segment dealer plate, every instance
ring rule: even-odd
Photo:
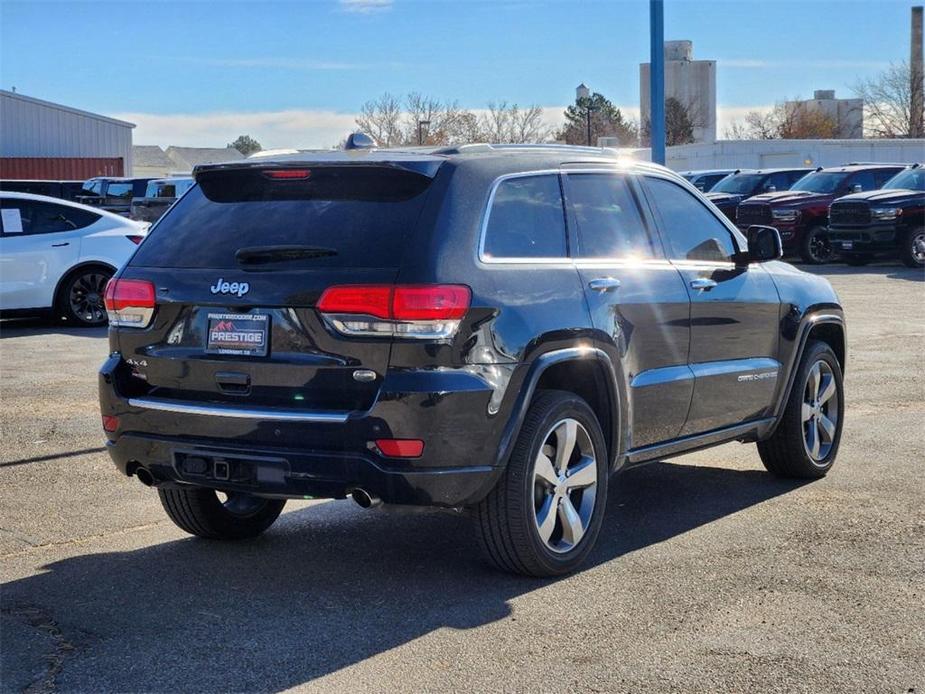
[[[227,354],[251,356],[263,356],[267,354],[269,330],[269,316],[264,314],[236,314],[208,313],[208,328],[206,352],[216,354]]]
[[[845,241],[841,242],[841,248],[847,250],[849,250],[853,248],[853,242],[851,241]]]

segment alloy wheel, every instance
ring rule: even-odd
[[[567,418],[556,423],[547,434],[533,465],[533,493],[535,526],[540,538],[547,548],[557,553],[565,553],[575,548],[587,531],[595,508],[597,493],[597,459],[591,439],[585,427],[575,419]]]
[[[811,367],[805,388],[801,414],[804,434],[803,438],[805,450],[814,463],[820,463],[826,459],[835,442],[839,413],[839,399],[837,395],[837,387],[834,374],[830,365],[825,360],[819,360]]]
[[[914,260],[920,265],[925,264],[925,230],[914,233],[911,239],[911,254]]]
[[[71,284],[68,296],[68,301],[71,312],[78,320],[91,325],[100,324],[106,321],[106,312],[104,302],[104,296],[106,285],[110,278],[108,274],[97,271],[92,271],[78,276]]]
[[[819,263],[824,263],[830,260],[833,254],[832,246],[825,231],[821,230],[813,232],[808,244],[810,254],[815,261]]]

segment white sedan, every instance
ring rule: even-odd
[[[106,323],[107,317],[103,301],[106,282],[131,256],[146,234],[146,226],[109,212],[56,198],[24,193],[2,192],[0,196],[0,310],[5,315],[52,310],[56,317],[62,317],[69,323],[82,326],[100,326]]]

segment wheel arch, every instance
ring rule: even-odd
[[[78,272],[92,267],[96,267],[105,269],[115,275],[118,269],[109,263],[101,260],[86,260],[78,263],[62,274],[56,285],[53,295],[51,308],[53,312],[58,312],[60,306],[61,294],[68,281]]]
[[[625,439],[623,428],[627,420],[623,407],[624,399],[620,397],[618,375],[613,361],[605,351],[595,347],[581,346],[554,350],[539,355],[530,365],[519,395],[501,439],[498,453],[497,464],[502,467],[506,465],[514,447],[528,409],[538,390],[553,389],[574,393],[586,401],[598,417],[608,450],[612,468],[619,458],[620,446]]]

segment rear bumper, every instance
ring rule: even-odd
[[[266,497],[342,497],[359,487],[389,503],[455,507],[475,504],[490,491],[502,470],[497,465],[497,454],[505,418],[488,413],[494,389],[479,376],[460,372],[404,372],[386,375],[378,400],[368,412],[315,413],[318,417],[288,418],[290,410],[278,411],[276,418],[243,407],[230,412],[227,404],[212,408],[208,403],[192,402],[187,410],[118,392],[125,365],[119,355],[114,355],[101,367],[99,378],[101,413],[118,417],[118,430],[106,434],[109,453],[120,472],[131,476],[139,466],[148,469],[158,484],[175,484],[243,491]],[[417,458],[391,458],[383,456],[370,442],[380,438],[411,438],[425,440],[424,454]]]

